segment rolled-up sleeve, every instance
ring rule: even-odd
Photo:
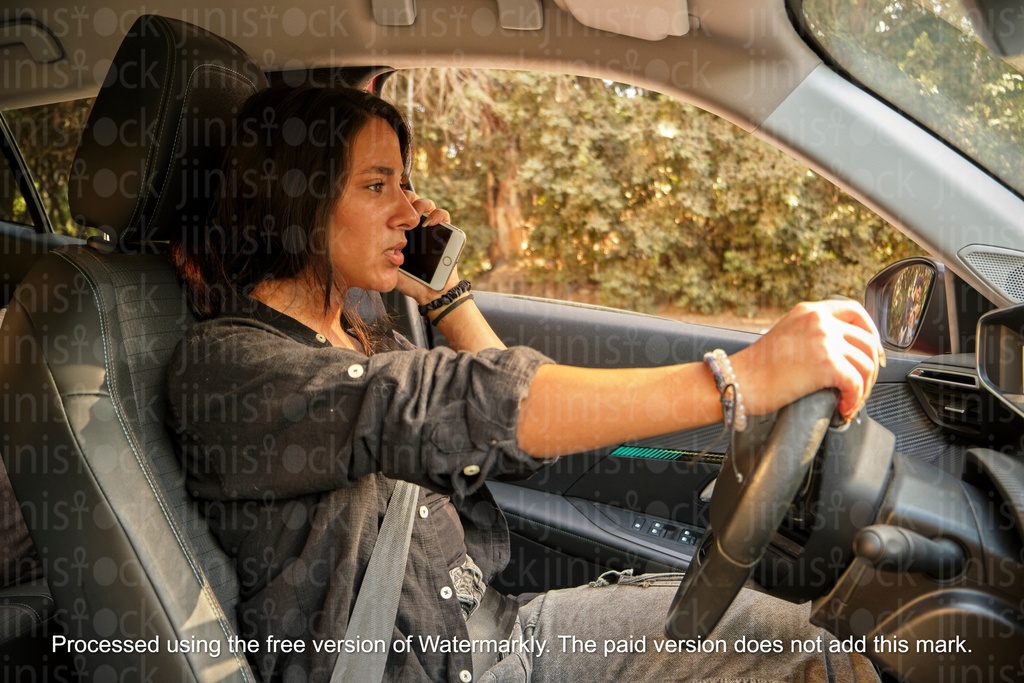
[[[478,489],[486,478],[525,477],[544,464],[517,448],[516,433],[520,405],[539,366],[551,360],[530,349],[486,350],[473,355],[444,349],[392,351],[368,357],[348,349],[305,345],[257,321],[215,321],[198,325],[175,350],[167,385],[169,423],[183,453],[191,493],[206,499],[238,500],[270,495],[291,496],[342,488],[375,471],[444,493],[464,496]]]

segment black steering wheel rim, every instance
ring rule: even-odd
[[[708,638],[762,557],[771,539],[783,520],[826,434],[838,402],[837,391],[828,388],[806,396],[778,411],[763,444],[747,443],[740,451],[727,454],[711,505],[711,521],[698,553],[681,583],[669,608],[665,629],[667,637],[682,640]],[[736,477],[735,482],[722,486],[722,477]],[[749,467],[736,467],[737,458],[745,459]]]

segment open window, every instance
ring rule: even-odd
[[[413,123],[418,138],[414,172],[419,192],[451,211],[454,221],[471,235],[460,270],[479,289],[599,305],[737,329],[763,331],[795,302],[840,294],[862,301],[867,280],[888,263],[922,251],[865,206],[796,160],[722,119],[676,99],[629,85],[570,75],[460,69],[398,71],[388,79],[383,95],[400,106]]]

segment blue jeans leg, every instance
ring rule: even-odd
[[[488,683],[572,683],[579,681],[682,681],[698,683],[807,682],[863,683],[879,681],[872,664],[860,655],[827,652],[834,637],[809,623],[809,604],[795,605],[752,590],[743,590],[704,646],[716,645],[715,651],[692,653],[667,651],[663,629],[667,610],[682,575],[674,574],[629,575],[611,572],[587,586],[544,593],[520,609],[519,624],[523,638],[534,643],[533,649],[508,656],[476,680]],[[770,641],[768,650],[779,649],[773,641],[781,642],[781,652],[740,653],[739,648],[751,641]],[[811,645],[810,652],[800,652],[794,641]],[[543,642],[543,653],[535,646]]]

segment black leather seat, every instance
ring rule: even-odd
[[[55,656],[50,650],[51,636],[61,632],[55,618],[55,606],[44,579],[39,578],[0,588],[0,672],[5,682],[41,680],[69,680],[72,667],[71,656]]]
[[[53,248],[70,244],[82,244],[83,240],[60,234],[36,232],[32,227],[8,223],[0,223],[0,308],[5,308],[10,300],[14,290],[37,260]]]
[[[0,333],[0,342],[17,367],[6,369],[4,460],[21,506],[34,512],[30,530],[68,639],[111,643],[111,650],[125,650],[127,641],[157,641],[157,652],[80,652],[73,659],[87,680],[254,681],[243,655],[229,652],[238,589],[235,569],[210,534],[194,502],[186,496],[182,469],[163,425],[164,377],[169,356],[191,319],[175,276],[157,245],[175,230],[198,230],[202,226],[230,120],[243,100],[267,83],[259,68],[233,44],[184,23],[152,16],[139,18],[120,48],[89,119],[71,179],[72,212],[80,223],[101,228],[114,238],[109,244],[63,247],[44,256],[16,290]],[[167,644],[187,640],[194,645],[187,654],[171,653]]]

